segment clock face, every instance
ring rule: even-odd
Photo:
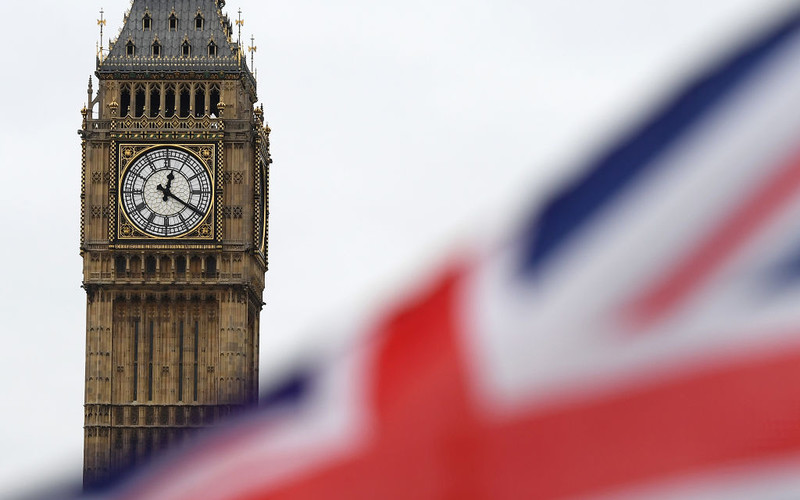
[[[153,237],[178,237],[190,232],[204,220],[210,211],[212,203],[212,181],[209,172],[199,159],[187,151],[172,147],[158,147],[147,151],[133,160],[122,175],[120,198],[122,208],[129,219],[139,230]]]

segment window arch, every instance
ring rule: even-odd
[[[160,264],[159,269],[160,273],[168,275],[172,272],[172,259],[167,256],[162,256],[160,260]]]
[[[186,275],[187,265],[186,257],[182,256],[178,256],[176,260],[176,273],[180,275]]]
[[[173,10],[170,15],[169,20],[169,31],[177,31],[178,29],[179,21],[174,10]]]
[[[184,41],[181,46],[181,56],[185,58],[191,57],[191,45],[188,40],[184,40]]]
[[[198,85],[195,90],[194,107],[194,114],[198,117],[202,117],[205,113],[205,100],[206,96],[205,87],[202,85]]]
[[[126,272],[126,257],[120,255],[115,258],[115,269],[117,277],[124,277]]]
[[[202,267],[202,262],[199,256],[193,256],[189,262],[189,272],[194,275],[200,275]]]
[[[203,30],[204,28],[204,19],[201,12],[199,10],[195,18],[195,30]]]
[[[209,101],[210,107],[209,114],[215,117],[219,117],[220,113],[219,107],[220,97],[220,89],[218,85],[212,85],[209,90],[210,96],[209,95],[210,100]]]
[[[141,273],[141,259],[137,256],[133,256],[129,262],[129,267],[130,271],[133,276],[140,275]]]
[[[145,85],[139,84],[134,86],[134,91],[133,95],[134,99],[134,104],[133,109],[135,117],[141,117],[145,115],[146,93],[146,89]]]
[[[165,118],[170,118],[175,114],[176,110],[176,89],[175,84],[168,84],[165,88],[165,105],[164,114]]]
[[[209,43],[208,46],[208,57],[217,57],[218,49],[218,47],[212,39]]]
[[[145,13],[142,19],[142,27],[143,31],[148,31],[152,30],[152,18],[149,12],[145,12]]]
[[[191,90],[189,86],[185,84],[181,84],[179,88],[179,117],[184,118],[189,117],[191,109]]]
[[[150,90],[150,100],[149,117],[157,117],[160,111],[161,97],[161,86],[157,84],[152,84]]]
[[[215,257],[209,256],[206,260],[206,277],[215,277],[217,273],[217,261]]]
[[[151,52],[152,57],[157,58],[161,57],[162,53],[162,46],[157,38],[153,41]]]
[[[134,57],[135,55],[136,49],[135,45],[133,41],[129,39],[127,43],[126,44],[126,56],[130,57]]]
[[[124,84],[121,88],[120,116],[123,117],[127,116],[129,114],[131,105],[131,89],[129,84]]]
[[[155,274],[156,270],[156,258],[151,255],[145,258],[145,275],[151,276]]]

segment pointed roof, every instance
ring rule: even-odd
[[[244,73],[252,79],[252,75],[246,64],[246,57],[239,53],[238,44],[232,38],[232,23],[222,11],[224,0],[133,0],[130,10],[125,16],[124,25],[115,41],[111,43],[107,58],[98,61],[97,75],[126,73],[126,74],[167,72],[194,73]],[[215,46],[217,50],[209,50],[210,43]]]

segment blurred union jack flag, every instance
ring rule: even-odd
[[[800,13],[794,12],[698,76],[562,187],[507,239],[452,261],[434,280],[366,326],[354,344],[300,372],[256,412],[110,494],[114,498],[321,499],[774,498],[800,498],[800,250]]]

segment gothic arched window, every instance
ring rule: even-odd
[[[129,85],[125,84],[121,88],[120,116],[122,117],[127,116],[130,111],[131,101],[131,90]]]
[[[214,277],[217,272],[217,262],[215,257],[209,256],[206,260],[206,277]]]
[[[174,84],[168,84],[165,88],[165,103],[164,116],[168,118],[172,117],[175,113],[176,109],[176,92]]]
[[[136,50],[135,45],[132,40],[129,40],[126,45],[126,55],[130,57],[131,57],[135,56],[135,52]]]
[[[176,273],[180,275],[184,275],[186,272],[187,265],[186,258],[183,256],[179,256],[176,260]]]
[[[152,18],[149,13],[145,13],[142,20],[142,26],[144,31],[150,31],[152,28]]]
[[[154,275],[156,271],[156,258],[153,256],[147,256],[145,259],[145,273],[148,275]]]
[[[181,46],[181,56],[187,58],[191,56],[191,44],[187,41],[189,40],[185,40]]]
[[[141,260],[139,257],[135,256],[130,259],[129,263],[129,267],[130,271],[133,276],[139,275],[141,272]]]
[[[220,113],[219,107],[220,97],[220,90],[218,85],[212,85],[210,88],[210,107],[209,114],[215,117],[219,117]]]
[[[199,12],[198,12],[195,18],[195,29],[198,30],[203,30],[204,28],[204,19],[201,13]]]
[[[216,57],[217,55],[218,48],[214,41],[213,40],[209,42],[208,47],[208,57]]]
[[[177,31],[178,29],[178,19],[174,11],[170,14],[169,21],[169,30],[172,31]]]
[[[117,256],[115,259],[115,269],[117,277],[124,277],[126,272],[126,260],[124,256]]]
[[[152,46],[152,50],[151,52],[153,57],[158,58],[156,57],[161,57],[162,50],[162,46],[158,40],[157,39],[153,42]]]

